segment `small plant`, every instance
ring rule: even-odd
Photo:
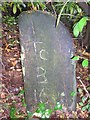
[[[40,10],[44,11],[46,8],[46,4],[44,2],[40,2],[40,0],[37,0],[37,2],[31,2],[27,4],[28,7],[32,7],[33,10]]]
[[[3,23],[5,23],[10,26],[16,25],[17,23],[16,19],[15,18],[15,17],[10,16],[6,15],[8,16],[3,16]]]
[[[11,2],[11,7],[13,7],[12,10],[13,8],[13,12],[15,15],[18,9],[20,10],[20,13],[22,11],[22,7],[24,7],[25,9],[26,5],[22,2],[24,1],[20,0],[20,2],[16,0],[16,2]]]
[[[86,80],[90,80],[90,76],[89,75],[86,79]]]
[[[22,91],[21,89],[18,95],[19,96],[24,95],[25,92],[23,88]]]
[[[82,66],[84,67],[88,67],[89,66],[89,62],[88,59],[84,59],[82,62]],[[82,57],[79,56],[75,56],[70,59],[77,61]]]
[[[74,24],[73,29],[73,34],[75,37],[79,37],[77,36],[82,32],[84,27],[85,27],[87,23],[88,17],[82,17],[78,22]]]
[[[25,102],[25,99],[22,99],[23,107],[26,107],[27,106]]]
[[[41,118],[49,118],[52,112],[52,110],[50,109],[46,109],[45,104],[44,103],[40,103],[37,110],[36,111],[33,115],[34,116]]]
[[[13,38],[9,38],[11,39],[8,39],[8,44],[11,48],[12,47],[19,43],[17,39]]]
[[[15,115],[17,111],[15,107],[11,107],[10,110],[10,118],[16,118],[16,115]]]
[[[32,113],[29,111],[27,111],[28,116],[26,117],[30,118],[32,117],[35,118],[40,118],[42,120],[50,118],[50,117],[52,114],[52,112],[55,112],[57,110],[62,110],[63,109],[61,104],[60,104],[58,101],[53,109],[47,109],[45,103],[39,103],[37,110],[33,113]]]
[[[57,27],[60,21],[62,16],[66,16],[69,21],[73,21],[77,19],[77,18],[81,16],[82,10],[76,2],[70,2],[70,0],[66,0],[66,1],[62,3],[62,2],[54,6],[57,6],[55,7],[56,11],[58,14],[58,16],[56,25]],[[57,9],[56,10],[56,8],[57,8]]]
[[[62,105],[58,102],[57,101],[55,108],[54,106],[54,110],[62,110]]]
[[[81,100],[83,101],[79,102],[79,104],[82,108],[82,111],[88,110],[86,111],[90,112],[90,98],[89,100],[88,97],[84,95]],[[88,101],[86,100],[88,99]],[[86,102],[87,101],[87,104]]]
[[[24,95],[25,92],[23,88],[22,91],[21,89],[18,95],[19,97],[23,95]],[[22,102],[23,107],[26,107],[27,106],[25,102],[25,99],[23,97]]]

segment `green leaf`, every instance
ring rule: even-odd
[[[90,80],[90,77],[87,77],[86,80]]]
[[[84,104],[87,99],[87,97],[85,96],[82,97],[82,101]]]
[[[88,107],[88,112],[90,112],[90,103]]]
[[[79,102],[79,105],[82,106],[84,105],[83,102]]]
[[[73,7],[70,7],[70,14],[73,14],[73,10],[74,11]]]
[[[74,91],[70,93],[70,96],[74,97],[75,95],[76,97],[76,92]]]
[[[10,116],[11,118],[15,118],[16,116],[15,117],[16,112],[16,108],[15,107],[11,107],[13,108],[10,108]]]
[[[85,105],[83,108],[82,106],[82,111],[88,110],[87,109],[87,107]]]
[[[87,106],[86,104],[83,108],[82,106],[82,111],[83,111],[87,110],[90,106],[88,103]]]
[[[40,2],[39,3],[43,11],[46,7],[46,5],[44,3]]]
[[[42,113],[41,109],[39,108],[35,111],[38,113]]]
[[[39,109],[42,111],[46,110],[45,109],[45,103],[40,103],[39,105]]]
[[[25,101],[26,100],[22,99],[22,103],[25,103]]]
[[[22,9],[20,5],[21,4],[17,4],[18,9],[21,11]]]
[[[79,56],[75,56],[71,59],[74,60],[79,60]]]
[[[25,108],[27,106],[25,102],[23,105]]]
[[[2,38],[2,33],[0,33],[0,38]]]
[[[85,26],[86,26],[88,18],[87,17],[83,17],[83,19],[82,17],[78,23],[79,32],[83,32],[82,31],[84,27]]]
[[[84,91],[80,88],[78,88],[78,92],[81,93]]]
[[[62,105],[58,102],[57,101],[55,108],[54,106],[54,110],[62,110]]]
[[[86,59],[82,61],[82,66],[84,67],[88,67],[89,63],[87,59]]]
[[[29,111],[27,111],[27,118],[31,118],[33,115],[33,113]]]
[[[88,101],[90,104],[90,99]]]
[[[52,112],[52,110],[50,109],[46,109],[45,114],[46,114],[50,115]]]
[[[17,8],[15,3],[13,6],[13,13],[15,14],[17,12]]]
[[[45,118],[49,118],[52,112],[52,110],[50,109],[46,109],[44,114]]]
[[[77,36],[78,38],[79,32],[78,24],[76,24],[73,30],[73,34],[76,38]]]
[[[85,17],[81,18],[79,22],[77,22],[74,26],[73,33],[75,37],[78,37],[79,33],[82,32],[82,31],[84,27],[85,26],[86,26],[88,18],[89,17]]]
[[[90,86],[86,88],[88,89],[86,90],[90,90]]]
[[[24,94],[26,92],[23,90],[21,90],[19,94]]]
[[[82,12],[82,9],[77,5],[76,4],[76,8],[79,14],[80,13]]]

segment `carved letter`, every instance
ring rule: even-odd
[[[37,70],[38,74],[37,75],[37,79],[39,77],[43,77],[43,81],[40,81],[40,83],[47,83],[47,79],[45,75],[46,75],[46,70],[42,67],[38,67]],[[40,71],[41,69],[42,73],[40,75]]]

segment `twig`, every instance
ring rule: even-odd
[[[68,16],[77,17],[75,15],[64,13],[61,14],[63,15],[66,16],[64,15]]]
[[[84,89],[88,96],[86,96],[90,98],[90,95],[85,86],[81,80],[78,81],[82,84],[82,85]]]
[[[7,116],[2,116],[4,117],[0,117],[0,120],[1,120],[4,119],[2,120],[7,119]]]

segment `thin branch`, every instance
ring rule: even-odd
[[[71,14],[63,13],[62,15],[70,16],[75,17],[77,16]]]
[[[86,96],[90,98],[90,95],[86,88],[86,87],[82,81],[80,79],[79,81],[82,85],[84,89],[88,96]]]

